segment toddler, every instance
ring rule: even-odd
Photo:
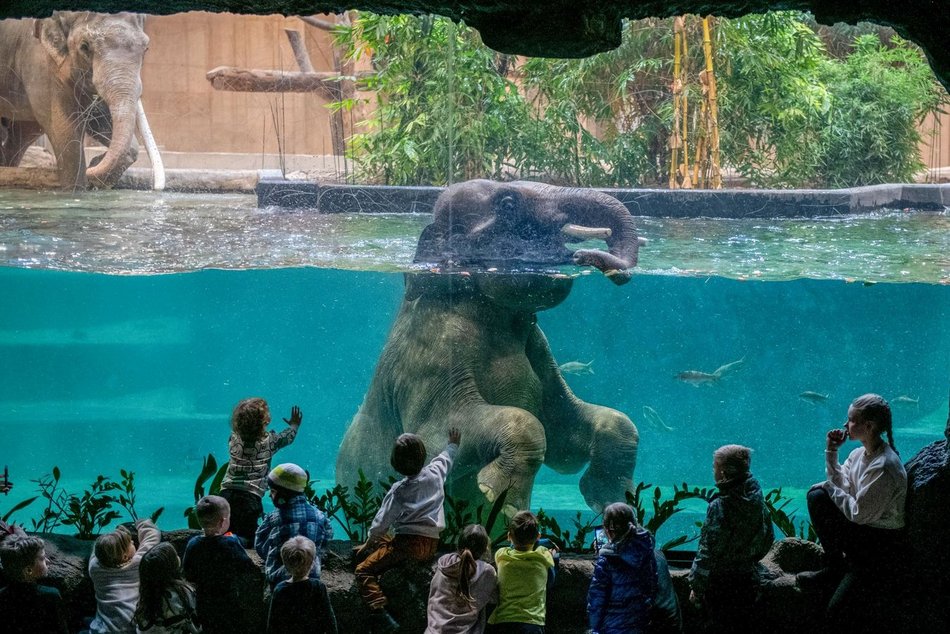
[[[543,634],[546,616],[546,595],[548,586],[553,584],[558,553],[538,544],[539,534],[537,517],[529,511],[519,511],[509,523],[508,537],[512,545],[498,550],[495,555],[498,572],[499,604],[490,617],[488,631],[494,634]]]
[[[609,542],[600,549],[588,593],[588,609],[590,625],[594,634],[643,634],[647,633],[657,588],[657,565],[654,553],[654,539],[650,532],[635,523],[633,509],[625,503],[615,503],[606,507],[603,514],[604,530]]]
[[[482,525],[466,525],[459,538],[457,552],[444,555],[438,560],[438,568],[431,582],[427,610],[428,625],[425,634],[483,634],[486,624],[486,606],[490,603],[497,603],[497,575],[493,567],[481,559],[490,547],[489,537]]]
[[[267,516],[258,529],[255,540],[255,549],[265,563],[265,574],[272,588],[282,581],[287,580],[290,576],[281,559],[280,548],[289,538],[300,535],[312,540],[318,549],[313,561],[310,576],[319,580],[321,568],[320,555],[333,534],[329,520],[325,514],[307,501],[304,491],[309,481],[308,473],[296,464],[284,463],[274,468],[267,477],[271,499],[276,508]]]
[[[260,570],[247,554],[239,538],[228,532],[230,513],[228,502],[222,497],[212,495],[201,498],[196,505],[195,511],[196,517],[203,530],[203,535],[192,537],[186,547],[182,564],[185,578],[195,585],[197,616],[205,634],[232,634],[240,632],[255,632],[252,621],[241,613],[254,601],[260,601],[260,584],[253,581],[259,580]]]
[[[139,598],[139,569],[142,556],[160,542],[160,532],[150,520],[138,520],[136,524],[139,546],[136,550],[130,533],[122,526],[113,532],[97,537],[89,564],[88,571],[94,587],[97,604],[97,613],[90,626],[90,631],[94,633],[136,633],[133,617]]]
[[[371,610],[370,617],[376,634],[395,631],[400,626],[385,608],[387,600],[379,585],[379,578],[385,571],[409,561],[428,562],[435,556],[440,531],[445,527],[443,503],[445,479],[452,466],[461,437],[460,430],[453,428],[449,430],[447,447],[426,466],[426,446],[420,436],[406,432],[396,439],[391,454],[391,466],[405,477],[393,484],[385,496],[369,530],[369,538],[357,553],[356,577],[362,598]],[[387,535],[392,528],[393,538]]]
[[[244,541],[245,546],[252,546],[257,527],[263,512],[262,500],[266,487],[266,477],[271,466],[272,457],[278,450],[291,444],[295,438],[302,420],[302,414],[299,407],[293,405],[289,419],[283,419],[289,426],[279,433],[266,430],[272,418],[267,402],[261,398],[251,398],[240,401],[234,408],[231,419],[232,432],[229,439],[229,464],[221,485],[221,494],[229,503],[231,510],[231,531]]]
[[[768,551],[774,540],[772,522],[759,484],[750,472],[751,449],[738,445],[725,445],[716,450],[713,455],[713,473],[719,492],[710,500],[705,521],[701,530],[699,546],[689,576],[691,589],[690,602],[698,606],[705,605],[708,622],[707,631],[716,632],[754,631],[752,616],[759,580],[756,564]]]
[[[159,544],[147,552],[142,558],[140,565],[140,584],[139,601],[134,616],[134,622],[139,632],[151,634],[198,634],[201,630],[195,622],[195,593],[193,588],[181,578],[179,558],[175,549],[169,542]]]
[[[314,542],[304,536],[296,536],[287,540],[280,548],[281,559],[291,578],[278,584],[271,597],[267,629],[268,634],[281,634],[291,632],[306,632],[312,634],[337,634],[337,626],[335,617],[326,588],[319,579],[308,578],[317,554]]]
[[[21,532],[15,532],[5,538],[0,546],[0,560],[8,585],[0,590],[0,623],[5,634],[64,634],[68,632],[64,604],[59,590],[38,584],[38,580],[46,576],[48,567],[44,541],[37,537],[28,536]]]

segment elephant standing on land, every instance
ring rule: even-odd
[[[111,187],[137,158],[138,148],[135,137],[137,111],[144,118],[139,102],[142,90],[140,74],[148,39],[143,30],[145,15],[125,13],[112,15],[82,12],[56,12],[48,19],[0,20],[0,115],[4,132],[0,146],[0,166],[17,166],[28,146],[46,132],[56,158],[61,186],[70,188]],[[84,153],[84,137],[87,133],[109,149],[87,168]]]
[[[364,401],[346,433],[337,459],[336,481],[352,486],[361,468],[372,481],[393,473],[388,460],[394,439],[403,432],[420,433],[431,456],[443,448],[449,427],[462,429],[462,444],[447,486],[454,498],[470,500],[473,508],[496,499],[506,489],[505,514],[529,507],[535,475],[543,463],[561,473],[576,473],[588,464],[579,484],[588,506],[598,511],[611,502],[622,501],[632,485],[639,435],[631,420],[619,411],[578,400],[565,382],[536,319],[536,312],[556,306],[568,296],[573,281],[569,276],[517,271],[527,266],[574,263],[595,266],[619,284],[626,282],[638,256],[638,238],[632,219],[624,205],[609,195],[590,190],[562,188],[527,182],[499,183],[477,180],[451,186],[437,199],[433,222],[420,235],[415,261],[437,263],[438,271],[406,274],[406,294]],[[564,244],[594,237],[605,239],[609,250],[568,250]]]

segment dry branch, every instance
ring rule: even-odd
[[[213,69],[205,75],[215,90],[242,92],[296,92],[303,93],[316,92],[328,99],[338,99],[340,74],[333,72],[296,72],[272,70],[244,69],[234,67],[222,66]]]

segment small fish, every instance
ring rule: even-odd
[[[644,405],[642,410],[644,417],[652,425],[659,430],[669,432],[675,432],[674,428],[667,425],[655,410],[651,406]]]
[[[831,394],[824,394],[813,391],[804,391],[798,395],[800,399],[814,403],[821,403],[827,401],[830,395]]]
[[[693,370],[689,370],[681,372],[676,375],[677,379],[697,387],[701,385],[711,385],[717,382],[727,374],[732,372],[742,367],[746,361],[744,357],[741,359],[730,363],[724,364],[711,373]]]
[[[919,402],[919,398],[914,398],[906,395],[902,395],[893,399],[892,403],[896,404],[911,405],[918,406]]]
[[[593,360],[587,363],[576,361],[572,361],[564,363],[559,366],[560,371],[565,374],[582,375],[591,375],[595,373],[592,367]]]

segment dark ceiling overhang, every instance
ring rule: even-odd
[[[13,0],[4,0],[0,5],[0,17],[45,17],[55,10],[131,11],[153,14],[170,14],[197,10],[251,14],[308,15],[318,13],[336,13],[349,9],[371,10],[380,13],[433,13],[460,20],[477,29],[488,46],[505,53],[554,57],[581,57],[611,49],[620,43],[621,18],[666,17],[687,14],[733,17],[775,9],[793,9],[811,12],[820,24],[867,21],[892,27],[904,37],[915,42],[924,49],[936,74],[945,87],[950,88],[950,0],[620,0],[509,0],[353,0],[349,2],[326,0]]]

